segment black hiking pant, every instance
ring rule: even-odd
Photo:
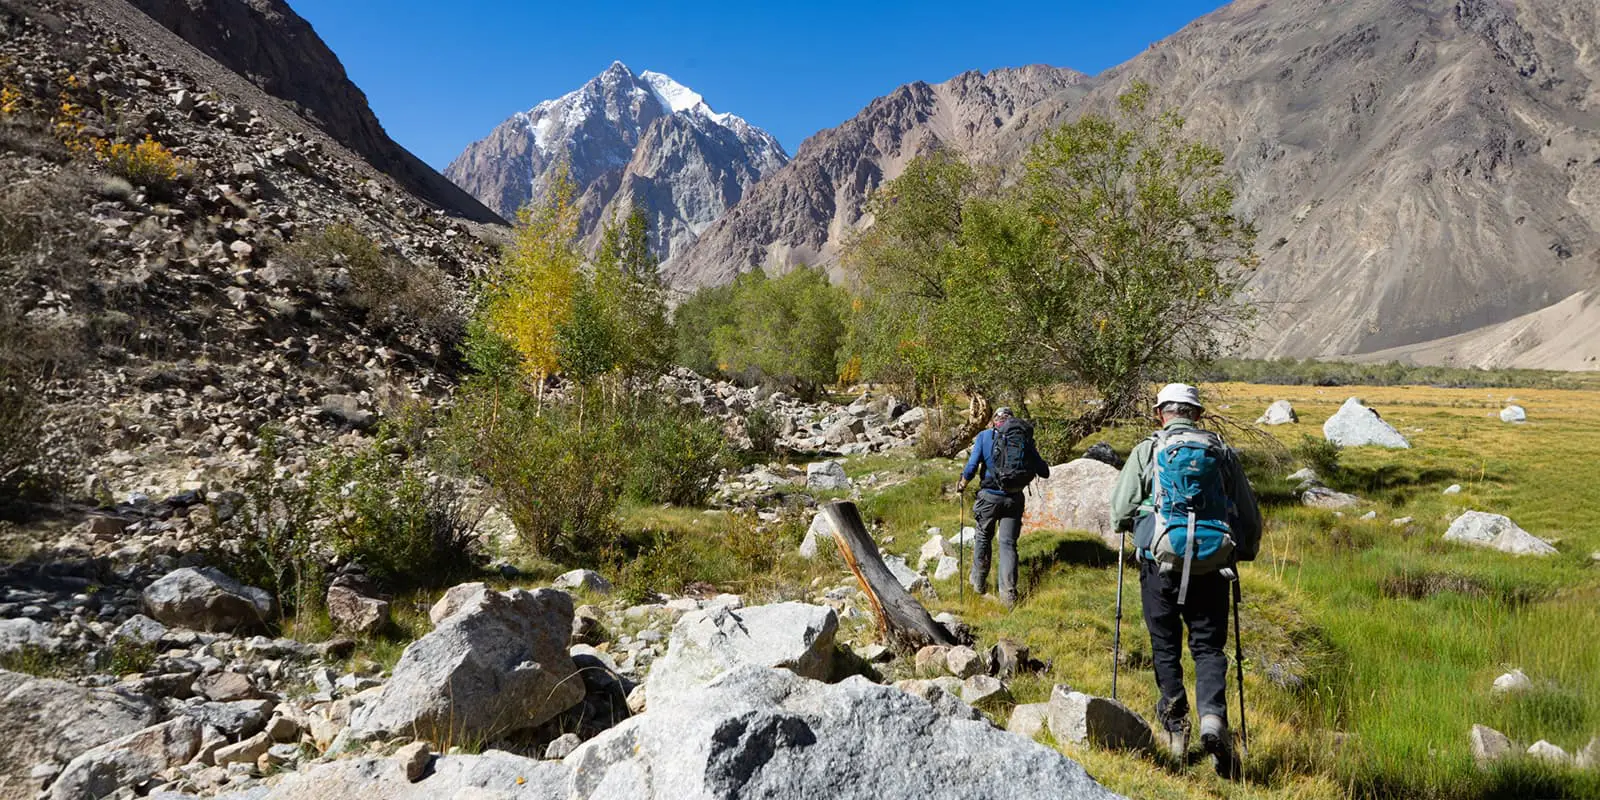
[[[1017,544],[1025,505],[1024,496],[1021,492],[999,495],[980,490],[975,497],[973,508],[976,535],[970,579],[970,583],[979,594],[985,593],[995,535],[998,531],[998,556],[997,583],[1003,603],[1014,603],[1017,596],[1017,581],[1018,571]]]
[[[1182,659],[1184,628],[1187,623],[1189,645],[1196,669],[1196,705],[1201,716],[1214,714],[1227,721],[1226,684],[1228,663],[1226,653],[1231,586],[1222,572],[1191,574],[1186,604],[1181,606],[1177,602],[1182,567],[1163,573],[1154,561],[1141,557],[1139,572],[1144,620],[1150,635],[1156,681],[1161,696],[1156,709],[1157,716],[1167,731],[1187,731],[1189,708],[1184,682]]]

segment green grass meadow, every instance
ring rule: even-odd
[[[1250,750],[1245,783],[1224,783],[1204,764],[1185,765],[1150,757],[1068,749],[1096,778],[1134,797],[1413,798],[1600,797],[1600,771],[1549,767],[1524,758],[1481,770],[1471,758],[1467,734],[1474,722],[1496,728],[1524,747],[1543,738],[1575,754],[1600,730],[1600,564],[1589,555],[1600,550],[1600,432],[1590,418],[1600,393],[1569,390],[1439,389],[1415,387],[1299,387],[1226,384],[1204,387],[1215,413],[1248,424],[1274,399],[1290,399],[1301,422],[1269,430],[1270,440],[1237,433],[1229,437],[1245,452],[1268,522],[1261,557],[1245,567],[1243,615]],[[1087,532],[1042,532],[1025,536],[1021,545],[1024,602],[1010,614],[989,598],[959,597],[955,580],[943,583],[935,608],[957,611],[975,625],[984,646],[1003,636],[1023,642],[1052,665],[1048,674],[1013,686],[1017,702],[1041,702],[1058,681],[1095,694],[1110,695],[1117,555]],[[1284,475],[1301,465],[1289,452],[1307,434],[1321,438],[1320,425],[1348,396],[1361,396],[1412,441],[1413,449],[1346,448],[1328,482],[1369,502],[1343,515],[1299,506]],[[961,511],[948,489],[960,464],[904,458],[850,464],[850,472],[893,476],[901,482],[863,498],[864,515],[883,524],[889,548],[914,558],[930,525],[955,531]],[[1555,557],[1519,557],[1442,542],[1448,523],[1466,509],[1502,513],[1561,550]],[[1130,569],[1125,587],[1119,698],[1148,717],[1156,699],[1135,578]],[[1494,678],[1515,667],[1529,674],[1535,689],[1505,698],[1489,693]],[[1149,431],[1130,426],[1101,433],[1122,452]],[[1505,425],[1497,414],[1510,401],[1528,409],[1527,424]]]

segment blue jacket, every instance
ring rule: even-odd
[[[973,443],[970,455],[961,477],[963,481],[969,481],[981,472],[982,476],[980,483],[981,490],[996,495],[1006,495],[1005,491],[989,478],[990,466],[993,462],[993,452],[997,429],[991,426],[979,433]],[[1032,465],[1036,475],[1041,478],[1048,478],[1051,470],[1031,441],[1025,455],[1028,463]]]

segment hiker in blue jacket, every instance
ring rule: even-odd
[[[997,581],[1001,600],[1008,608],[1015,605],[1017,598],[1017,543],[1025,506],[1023,490],[1033,477],[1048,478],[1051,470],[1035,448],[1032,424],[1015,418],[1010,408],[1002,407],[995,412],[991,426],[978,434],[973,443],[970,455],[957,486],[959,494],[976,475],[980,477],[979,491],[975,495],[973,510],[976,538],[969,582],[978,594],[986,593],[992,543],[997,528],[999,536]]]

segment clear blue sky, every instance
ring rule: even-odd
[[[735,113],[774,134],[792,155],[806,136],[846,121],[874,98],[914,80],[941,81],[966,70],[1044,63],[1094,74],[1122,62],[1196,18],[1225,4],[1219,0],[1148,0],[1130,3],[1049,1],[797,2],[535,2],[531,0],[288,0],[332,48],[393,138],[438,169],[513,113],[572,90],[619,58],[633,69],[661,71],[702,94],[715,110]]]

